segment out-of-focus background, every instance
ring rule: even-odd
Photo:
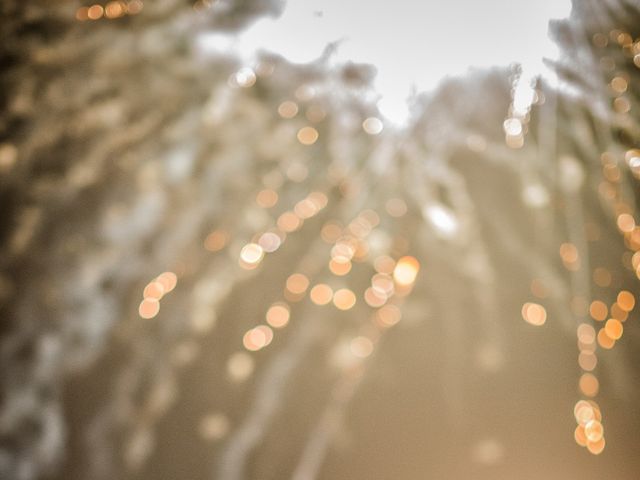
[[[99,2],[37,1],[0,3],[0,319],[0,477],[19,480],[132,479],[300,480],[321,479],[638,479],[640,418],[638,296],[640,292],[639,139],[640,3],[629,0],[587,0],[568,2],[374,2],[219,0],[130,0]]]

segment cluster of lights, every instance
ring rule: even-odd
[[[598,364],[597,347],[606,350],[611,350],[623,335],[625,322],[636,303],[634,295],[629,291],[623,290],[618,293],[616,301],[609,305],[601,300],[594,300],[588,307],[589,316],[596,323],[581,322],[576,329],[579,351],[578,363],[582,371],[578,384],[580,393],[588,400],[580,400],[575,404],[574,413],[577,424],[574,435],[576,443],[595,455],[600,454],[605,448],[604,430],[601,410],[593,399],[599,392],[599,381],[594,372]],[[632,206],[625,200],[621,186],[622,173],[614,155],[605,151],[601,156],[603,178],[598,187],[599,194],[610,203],[614,213],[616,226],[623,237],[625,245],[630,251],[623,258],[623,263],[632,267],[640,279],[640,228],[636,223]],[[622,49],[625,56],[633,59],[634,64],[640,68],[640,41],[635,42],[628,33],[615,29],[608,34],[598,33],[593,36],[593,44],[598,48],[604,48],[611,43],[617,43]],[[608,93],[612,96],[612,110],[621,115],[628,114],[632,105],[625,95],[629,87],[630,76],[623,72],[613,73],[608,85]],[[577,248],[568,242],[560,247],[560,254],[565,268],[574,272],[581,267]],[[632,149],[625,153],[624,159],[634,178],[640,178],[640,151]],[[606,269],[599,267],[593,270],[593,281],[597,286],[606,287],[611,286],[611,273]],[[615,72],[615,62],[610,56],[603,56],[600,63],[605,71]],[[600,235],[587,229],[587,236],[594,240]]]
[[[76,10],[75,17],[78,21],[97,20],[102,18],[115,19],[128,15],[137,15],[143,8],[143,2],[140,0],[131,0],[127,1],[111,1],[104,5],[96,4],[89,6],[85,6],[81,7]]]
[[[258,267],[267,253],[272,253],[279,249],[285,240],[288,233],[291,233],[300,229],[305,221],[315,216],[327,206],[329,200],[323,192],[313,192],[295,204],[293,210],[286,211],[279,216],[276,221],[276,227],[260,234],[251,242],[243,246],[240,252],[239,259],[240,266],[248,271]],[[278,193],[270,189],[264,189],[259,192],[255,200],[262,208],[270,208],[278,202]],[[205,246],[212,244],[219,249],[225,245],[227,237],[222,237],[223,233],[216,231],[209,235],[205,241]],[[214,249],[210,246],[209,250]]]
[[[146,285],[143,291],[143,301],[140,303],[138,311],[140,316],[145,319],[150,319],[155,317],[160,311],[160,301],[165,294],[171,292],[175,287],[177,283],[177,277],[175,273],[171,272],[164,272]]]
[[[574,407],[574,416],[577,423],[577,426],[574,432],[574,437],[577,444],[588,449],[589,452],[595,455],[601,454],[605,447],[604,428],[602,424],[602,415],[599,407],[595,401],[591,400],[579,400]]]
[[[533,80],[523,78],[523,72],[517,72],[513,81],[512,96],[512,101],[509,108],[509,116],[503,123],[503,127],[505,135],[505,142],[507,146],[514,149],[518,149],[524,147],[524,138],[527,132],[530,119],[530,112],[532,104],[540,104],[544,103],[544,96],[533,87]],[[472,142],[471,147],[478,147],[478,142]]]
[[[388,301],[395,295],[402,297],[410,292],[415,282],[420,266],[416,257],[404,256],[397,261],[386,255],[379,255],[373,262],[376,271],[371,278],[371,286],[366,289],[363,295],[365,303],[375,310],[372,321],[376,329],[363,331],[349,342],[349,348],[354,357],[363,359],[371,354],[379,336],[377,332],[389,328],[398,323],[401,317],[400,307]],[[358,303],[358,297],[354,291],[348,288],[334,288],[325,282],[313,285],[309,277],[302,272],[294,272],[286,279],[283,291],[283,300],[272,303],[265,315],[265,323],[251,328],[243,334],[242,344],[249,353],[259,351],[272,343],[275,331],[284,328],[289,324],[291,316],[291,304],[302,301],[308,294],[310,302],[318,306],[332,305],[339,311],[349,311]],[[372,210],[363,210],[345,228],[335,221],[327,221],[321,229],[321,238],[331,246],[328,269],[334,275],[341,278],[351,271],[353,261],[363,262],[368,257],[369,249],[367,238],[380,222],[378,214]],[[293,209],[280,215],[276,223],[278,228],[255,237],[257,241],[246,244],[240,252],[240,266],[246,269],[256,268],[264,258],[265,253],[275,250],[292,227],[299,228],[299,223],[317,214],[327,203],[327,196],[315,191],[294,205]],[[265,188],[258,193],[256,201],[262,208],[270,208],[278,202],[277,192]],[[406,212],[406,205],[397,198],[390,206],[399,216]],[[220,234],[216,231],[209,235],[216,235],[208,243],[223,244],[217,238]]]
[[[590,316],[598,323],[603,324],[597,334],[597,341],[601,348],[606,349],[612,349],[617,341],[623,336],[623,324],[628,318],[629,314],[635,306],[635,298],[631,292],[624,290],[619,292],[615,302],[609,307],[603,302],[599,300],[593,301],[589,308]]]

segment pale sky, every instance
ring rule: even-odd
[[[293,62],[306,63],[318,57],[329,42],[342,40],[335,60],[371,63],[378,69],[375,85],[382,98],[378,106],[389,119],[399,121],[406,115],[406,99],[413,86],[419,91],[431,89],[445,76],[465,73],[470,66],[508,65],[513,62],[521,63],[529,74],[544,73],[542,57],[556,57],[557,50],[546,34],[549,19],[569,16],[570,0],[329,0],[288,0],[284,14],[278,19],[264,18],[241,34],[235,45],[244,57],[250,57],[257,48],[278,53]]]

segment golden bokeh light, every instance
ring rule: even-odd
[[[95,4],[88,8],[87,14],[88,18],[92,20],[96,20],[102,17],[104,13],[104,9],[101,5]]]
[[[593,374],[589,373],[584,373],[580,378],[579,382],[579,386],[580,390],[585,396],[590,397],[594,397],[598,394],[599,388],[599,383],[597,379]]]
[[[635,297],[631,292],[627,291],[620,291],[617,297],[617,303],[623,311],[629,312],[634,309],[635,303]]]
[[[355,294],[350,289],[344,288],[336,291],[333,297],[333,302],[336,307],[341,310],[348,310],[352,308],[356,303],[357,299]]]
[[[390,297],[394,293],[395,287],[392,277],[386,274],[382,273],[377,273],[372,277],[371,282],[371,287],[375,290],[381,295],[386,297]]]
[[[313,303],[317,305],[326,305],[332,302],[333,294],[333,290],[329,285],[325,284],[317,284],[311,289],[310,294],[310,298]]]
[[[163,284],[158,281],[153,281],[146,286],[143,291],[143,298],[152,298],[160,300],[164,294],[165,290]]]
[[[317,141],[319,137],[319,133],[315,128],[308,126],[300,128],[297,134],[298,141],[302,144],[307,146],[312,145]]]
[[[273,338],[273,332],[269,326],[261,325],[247,331],[243,337],[243,344],[246,349],[250,351],[257,351],[269,345]]]
[[[159,312],[160,308],[160,304],[158,300],[154,298],[145,298],[140,304],[138,309],[140,317],[146,319],[150,319],[155,317]]]
[[[370,287],[365,290],[364,297],[365,303],[373,308],[377,308],[383,306],[387,300],[387,296],[378,291],[372,287]]]
[[[288,306],[284,303],[276,303],[271,306],[267,311],[266,316],[266,320],[269,325],[274,328],[282,328],[286,326],[289,322],[290,318],[290,310]]]
[[[278,201],[279,197],[277,191],[270,189],[263,189],[257,194],[256,198],[256,202],[260,207],[265,208],[270,208],[276,205]]]
[[[578,339],[581,343],[588,344],[593,344],[596,340],[596,332],[594,328],[590,325],[586,323],[581,323],[577,329],[577,335]]]
[[[584,352],[580,352],[578,359],[578,363],[581,369],[588,372],[592,371],[596,368],[597,364],[597,356],[592,352],[586,352],[582,351]]]
[[[389,328],[395,325],[400,321],[402,313],[399,307],[393,304],[387,304],[379,309],[376,313],[375,318],[378,325],[384,328]]]
[[[298,273],[294,273],[287,278],[286,283],[286,290],[290,292],[295,295],[301,295],[305,293],[309,285],[309,279],[304,274]]]
[[[598,455],[602,453],[605,447],[605,440],[606,439],[602,438],[599,441],[595,442],[588,442],[587,447],[590,453],[595,454],[593,455]]]
[[[597,340],[598,341],[598,345],[604,349],[611,349],[614,347],[615,343],[615,339],[613,339],[607,335],[606,330],[607,329],[603,328],[598,331]]]
[[[411,286],[415,281],[420,268],[420,265],[418,261],[415,257],[405,256],[398,260],[393,272],[393,277],[396,283],[401,286]]]
[[[351,271],[352,267],[352,263],[348,260],[345,261],[343,256],[343,258],[339,260],[335,259],[330,260],[329,265],[329,269],[334,275],[339,276],[345,276]]]
[[[379,273],[383,273],[388,275],[392,274],[395,267],[396,262],[390,256],[386,255],[382,255],[375,258],[374,263],[374,269]]]
[[[277,220],[277,224],[278,228],[284,232],[290,233],[295,231],[299,229],[302,225],[302,221],[294,212],[288,211],[283,213],[279,216]]]
[[[610,318],[606,323],[604,328],[607,336],[613,340],[617,340],[621,338],[623,333],[623,326],[621,322],[614,318]]]
[[[599,321],[603,321],[607,318],[608,310],[607,306],[603,301],[595,300],[590,304],[589,311],[590,314],[593,319]]]
[[[229,234],[224,230],[215,230],[205,237],[204,245],[205,249],[211,252],[216,252],[222,250],[226,246],[229,239]]]
[[[290,119],[296,116],[299,110],[298,105],[292,101],[288,100],[281,103],[278,107],[278,114],[282,117],[286,119]]]
[[[171,292],[175,288],[177,284],[177,276],[175,273],[167,271],[159,275],[156,279],[157,282],[161,283],[164,289],[164,294]]]
[[[610,315],[611,317],[620,321],[623,322],[627,320],[629,314],[630,313],[621,308],[621,306],[616,302],[611,306],[610,311]]]
[[[255,243],[249,243],[242,248],[240,255],[239,262],[242,268],[247,269],[252,269],[257,267],[262,260],[264,256],[264,252],[263,248],[259,245]]]
[[[105,5],[105,17],[112,19],[117,18],[125,14],[125,9],[123,5],[123,2],[119,1],[111,1]]]
[[[363,336],[359,336],[351,340],[350,345],[350,350],[353,355],[359,358],[365,358],[371,355],[374,347],[372,341],[368,338]]]
[[[603,437],[604,433],[604,429],[602,425],[598,420],[595,419],[588,422],[584,427],[584,431],[586,438],[589,442],[596,442],[600,441]]]
[[[587,445],[587,440],[585,432],[584,427],[583,425],[577,425],[577,426],[574,432],[574,438],[576,442],[576,443],[582,447],[586,447]]]
[[[528,302],[522,306],[521,312],[523,319],[528,323],[535,326],[539,326],[543,325],[546,321],[547,317],[547,313],[545,308],[541,305],[536,303]]]
[[[258,245],[267,253],[271,253],[276,251],[280,247],[282,243],[281,237],[277,234],[273,232],[266,232],[261,235],[258,241]]]
[[[628,233],[632,232],[636,226],[633,216],[627,213],[622,213],[617,218],[617,225],[621,232]]]
[[[595,410],[592,404],[585,400],[579,400],[574,407],[574,416],[578,424],[584,426],[595,418]]]

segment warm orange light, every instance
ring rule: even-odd
[[[597,337],[598,343],[602,348],[607,349],[611,349],[614,347],[615,343],[615,339],[613,339],[607,335],[606,330],[607,329],[603,328],[599,330]]]
[[[599,383],[597,379],[593,374],[589,373],[584,373],[580,378],[579,382],[579,386],[581,391],[585,396],[590,397],[594,397],[598,394],[599,388]]]
[[[175,273],[171,272],[164,272],[157,277],[156,281],[162,284],[164,290],[164,294],[172,291],[176,287],[177,283],[177,277]]]
[[[222,230],[215,230],[208,235],[204,241],[204,245],[205,249],[211,252],[216,252],[223,249],[226,245],[229,239],[229,235],[226,231]]]
[[[605,440],[606,439],[602,438],[599,441],[595,442],[588,442],[587,447],[590,453],[597,455],[601,453],[604,449],[606,444],[605,445]]]
[[[578,339],[581,343],[588,344],[593,344],[596,339],[596,333],[594,327],[586,323],[581,323],[577,329],[577,335]]]
[[[341,310],[349,310],[355,305],[356,301],[356,297],[354,293],[350,290],[345,288],[346,289],[340,289],[335,292],[333,298],[333,302],[336,307]]]
[[[604,429],[601,423],[595,419],[588,422],[584,427],[584,431],[586,438],[589,442],[596,442],[600,441],[603,437],[604,433]]]
[[[146,298],[140,303],[139,308],[139,316],[145,319],[150,319],[154,317],[158,314],[160,309],[160,305],[158,300],[154,298]]]
[[[350,261],[342,259],[340,260],[332,259],[329,263],[329,269],[334,275],[341,276],[347,275],[351,271],[352,265]]]
[[[592,318],[598,321],[604,321],[608,314],[608,309],[605,303],[598,300],[596,300],[591,303],[589,308],[589,312]]]
[[[394,279],[398,285],[404,286],[408,286],[414,283],[421,265],[415,257],[406,256],[399,259],[394,269],[393,274]]]
[[[614,340],[617,340],[621,338],[623,333],[623,325],[619,320],[612,318],[607,321],[604,328],[608,337]]]
[[[395,261],[390,257],[386,255],[378,256],[374,261],[374,267],[377,272],[386,274],[391,275],[395,267]]]
[[[276,191],[269,189],[263,189],[257,194],[256,198],[256,202],[260,207],[265,208],[270,208],[276,205],[278,201],[279,197]]]
[[[391,304],[387,304],[381,308],[376,312],[376,320],[379,326],[386,328],[392,327],[400,321],[401,317],[401,310],[395,305]]]
[[[143,298],[152,298],[160,300],[164,294],[164,288],[163,284],[158,281],[153,281],[146,286],[143,292]]]
[[[319,136],[318,132],[315,128],[307,126],[302,128],[298,132],[297,137],[299,142],[303,144],[308,146],[313,144],[317,141]]]
[[[543,325],[546,321],[547,317],[547,313],[545,308],[541,305],[536,303],[526,302],[523,306],[521,311],[523,319],[530,324],[535,326],[539,326]]]
[[[574,407],[574,416],[578,424],[583,426],[595,418],[594,408],[588,401],[584,400],[579,400]]]
[[[266,319],[268,324],[274,328],[282,328],[287,325],[290,319],[290,311],[287,305],[283,303],[276,303],[271,306],[268,310],[266,314]]]
[[[296,295],[300,295],[304,293],[307,289],[309,285],[309,280],[304,274],[296,273],[289,276],[286,282],[286,289],[290,292]]]
[[[387,300],[387,296],[376,290],[372,287],[368,287],[365,292],[364,295],[365,302],[370,306],[374,308],[380,307],[384,305]]]
[[[622,290],[617,297],[617,303],[623,311],[629,312],[634,309],[635,303],[635,297],[631,292]]]
[[[325,305],[331,302],[333,296],[333,292],[332,288],[328,285],[324,284],[317,284],[311,289],[310,293],[310,297],[312,302],[317,305]]]
[[[87,14],[89,19],[94,20],[96,20],[102,17],[104,12],[104,8],[100,5],[96,4],[88,8]]]
[[[578,425],[575,430],[574,433],[574,437],[577,444],[583,447],[587,447],[587,440],[583,425]]]
[[[597,364],[597,356],[592,352],[580,352],[578,359],[579,366],[585,371],[592,371],[596,368]]]
[[[260,325],[246,332],[243,338],[243,344],[246,349],[252,351],[257,351],[269,345],[273,338],[273,331],[268,326]]]
[[[617,219],[617,225],[621,232],[625,233],[629,233],[633,231],[636,225],[633,216],[627,213],[622,213],[624,214],[619,215]]]
[[[622,309],[620,305],[616,302],[611,306],[610,311],[610,313],[611,317],[623,322],[627,320],[629,312],[626,311]]]
[[[302,225],[302,220],[293,212],[288,211],[280,215],[277,221],[277,225],[279,229],[285,232],[289,233],[298,230]]]
[[[295,117],[299,111],[298,106],[295,102],[287,100],[281,103],[278,108],[278,114],[282,117],[288,119]]]
[[[240,257],[239,262],[241,266],[246,269],[251,269],[256,268],[263,258],[264,254],[263,248],[259,245],[255,243],[249,243],[243,247],[240,253]]]

